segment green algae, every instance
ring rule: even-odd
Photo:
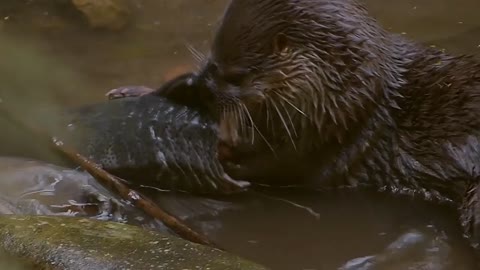
[[[253,270],[266,268],[225,252],[209,247],[196,244],[174,237],[142,229],[138,227],[112,222],[105,222],[88,219],[65,217],[24,216],[7,216],[0,216],[0,242],[2,247],[12,255],[33,263],[44,269],[178,269],[208,269],[213,270],[236,269],[241,270],[246,269]]]

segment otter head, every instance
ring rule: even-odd
[[[220,138],[228,144],[235,146],[242,142],[259,142],[275,146],[305,147],[310,148],[333,141],[341,141],[349,129],[353,128],[370,113],[388,85],[389,72],[388,65],[394,65],[389,49],[388,38],[378,25],[369,18],[364,8],[350,0],[233,0],[228,7],[213,42],[211,53],[200,75],[215,96],[217,112],[220,120]]]

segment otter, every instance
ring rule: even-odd
[[[222,159],[225,164],[236,163],[247,169],[237,171],[232,166],[228,172],[252,183],[263,182],[270,184],[288,183],[318,188],[365,187],[400,195],[419,196],[431,201],[452,205],[459,208],[459,219],[465,234],[474,246],[480,243],[480,206],[479,202],[480,150],[480,63],[468,55],[454,56],[437,49],[428,47],[386,30],[371,16],[363,5],[354,0],[231,0],[214,37],[211,52],[195,76],[206,98],[197,102],[207,105],[219,121],[219,135],[222,145],[230,151]]]
[[[314,188],[371,188],[397,195],[419,196],[430,201],[451,205],[459,209],[459,219],[465,234],[475,248],[480,242],[480,190],[479,186],[480,166],[480,64],[472,56],[464,55],[454,56],[437,49],[421,45],[400,35],[386,31],[368,12],[362,4],[354,0],[232,0],[226,10],[213,40],[211,51],[200,70],[191,75],[189,92],[128,90],[124,93],[162,95],[209,110],[219,124],[220,158],[230,177],[255,183],[303,185]]]

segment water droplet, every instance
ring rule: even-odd
[[[63,142],[56,137],[53,137],[52,139],[55,144],[55,145],[59,146],[63,146]]]

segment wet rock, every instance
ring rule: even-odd
[[[107,190],[88,174],[80,171],[30,159],[5,157],[0,157],[0,214],[71,216],[126,223],[165,232],[168,230],[161,222],[156,221],[131,205],[123,201],[116,195]]]
[[[230,254],[204,246],[192,243],[173,237],[146,230],[133,226],[111,222],[102,222],[89,219],[84,219],[64,217],[10,216],[0,216],[0,246],[13,255],[35,263],[41,267],[50,267],[47,269],[140,269],[244,269],[252,270],[265,268]]]
[[[103,28],[111,30],[120,30],[124,28],[128,23],[130,18],[131,13],[127,4],[124,0],[72,0],[73,4],[85,15],[90,25],[95,28]]]
[[[393,270],[415,270],[419,269],[430,270],[436,270],[459,269],[456,265],[453,269],[449,258],[451,249],[447,242],[439,237],[434,237],[428,234],[413,230],[402,235],[387,247],[382,253],[353,259],[349,261],[338,270],[374,270],[378,269]],[[470,269],[468,268],[459,268],[462,269]]]
[[[166,233],[175,234],[161,222],[154,219],[146,214],[141,210],[124,201],[115,194],[106,189],[87,173],[40,161],[30,159],[10,157],[0,157],[0,215],[10,214],[23,215],[74,216],[106,221],[114,221]],[[198,196],[160,191],[154,188],[145,186],[138,190],[151,198],[165,210],[180,219],[193,228],[204,234],[214,231],[222,224],[217,217],[221,212],[233,210],[236,206],[228,202]]]

